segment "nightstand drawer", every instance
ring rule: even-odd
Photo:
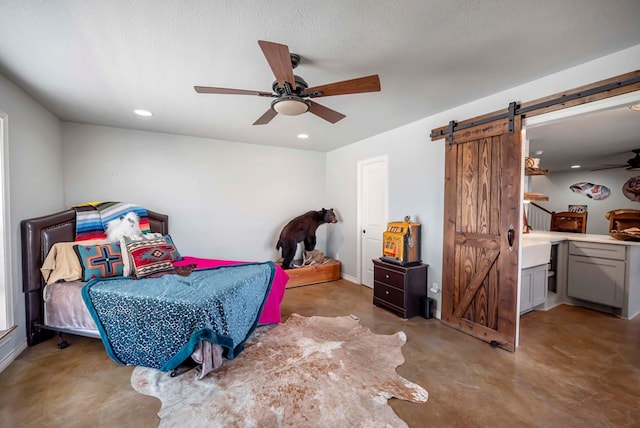
[[[374,271],[374,280],[385,284],[393,286],[399,289],[404,290],[405,275],[403,273],[394,271],[390,269],[380,268],[382,267],[377,267]]]
[[[374,297],[396,306],[401,309],[405,309],[405,300],[404,291],[400,290],[396,288],[380,282],[375,281],[374,286]]]

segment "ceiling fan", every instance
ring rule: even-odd
[[[596,171],[609,169],[620,168],[626,167],[627,170],[636,171],[640,171],[640,149],[635,149],[631,152],[635,153],[635,157],[629,159],[626,164],[610,165],[606,165],[601,168],[592,169],[592,171]]]
[[[335,123],[347,116],[340,113],[311,100],[311,98],[380,91],[380,83],[378,75],[374,75],[311,87],[299,76],[293,74],[293,70],[300,62],[300,56],[294,53],[290,53],[288,47],[284,45],[266,41],[257,41],[276,79],[272,86],[273,92],[269,92],[202,86],[194,86],[195,91],[199,93],[247,95],[254,95],[274,98],[269,109],[252,124],[261,125],[269,123],[278,113],[286,115],[297,115],[309,112],[331,123]]]

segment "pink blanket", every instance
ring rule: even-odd
[[[281,323],[281,316],[280,307],[284,294],[286,284],[289,278],[288,274],[284,270],[281,266],[276,265],[276,272],[271,289],[259,320],[259,325]],[[174,266],[182,266],[192,264],[196,264],[198,269],[209,268],[238,264],[247,263],[247,262],[199,258],[186,256],[180,261],[174,262]]]

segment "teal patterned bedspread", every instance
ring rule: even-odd
[[[222,346],[226,358],[233,359],[244,349],[243,344],[250,336],[256,327],[276,272],[273,262],[229,266],[193,271],[189,276],[167,275],[158,278],[132,279],[122,277],[91,280],[82,289],[82,296],[99,330],[106,349],[110,357],[120,364],[145,366],[167,371],[176,368],[192,354],[198,342],[203,339]]]

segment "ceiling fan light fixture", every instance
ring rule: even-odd
[[[310,108],[310,104],[302,98],[295,96],[283,96],[273,101],[271,106],[273,110],[280,114],[291,116],[296,116],[307,112]]]

